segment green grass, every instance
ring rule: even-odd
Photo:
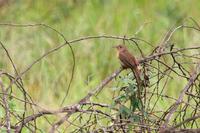
[[[176,1],[172,0],[164,1],[166,0],[153,1],[143,0],[139,1],[133,0],[82,0],[75,2],[71,0],[67,1],[63,0],[56,1],[52,0],[47,1],[43,0],[36,0],[32,1],[22,0],[10,0],[10,3],[0,8],[0,23],[15,23],[19,24],[44,23],[56,29],[65,35],[68,40],[79,38],[83,36],[98,35],[108,35],[123,36],[125,35],[129,37],[134,36],[145,39],[150,42],[155,46],[160,42],[165,32],[176,23],[180,23],[184,18],[192,16],[199,23],[199,15],[200,4],[198,0],[190,0]],[[120,67],[120,65],[115,55],[115,51],[111,47],[122,42],[118,40],[100,39],[83,41],[73,44],[76,61],[75,74],[68,98],[66,100],[65,104],[78,102],[77,101],[92,88],[96,86],[107,76]],[[72,56],[69,49],[66,45],[64,48],[48,56],[37,64],[23,77],[25,87],[33,98],[41,105],[45,107],[52,108],[59,107],[61,101],[64,96],[70,79],[72,67]],[[16,65],[19,72],[23,71],[26,67],[36,59],[49,50],[63,43],[63,40],[53,31],[43,27],[18,28],[14,27],[0,26],[0,39],[9,51]],[[178,47],[188,46],[188,42],[198,42],[198,36],[192,32],[179,31],[173,38],[182,43]],[[1,48],[0,52],[1,56],[0,64],[0,68],[14,74],[14,72],[7,58]],[[111,90],[112,84],[109,84],[105,91],[100,96],[104,97],[104,102],[110,102]],[[146,56],[151,52],[152,48],[140,42],[140,44]],[[132,45],[130,48],[133,53],[139,57],[141,56],[136,47]],[[173,84],[166,93],[174,94]],[[139,33],[135,34],[142,25],[144,26]]]

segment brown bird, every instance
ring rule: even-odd
[[[133,55],[129,52],[125,46],[126,45],[119,45],[115,47],[117,49],[118,53],[118,58],[120,59],[122,68],[125,69],[126,69],[130,68],[133,72],[134,75],[136,79],[136,81],[138,85],[138,89],[140,88],[142,84],[141,81],[140,76],[139,63]]]

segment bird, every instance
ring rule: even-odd
[[[127,68],[131,69],[135,77],[138,87],[139,88],[141,87],[142,83],[140,76],[139,62],[137,60],[128,50],[125,45],[120,44],[114,47],[117,49],[117,54],[119,59],[121,63],[122,68],[125,69],[129,69]]]

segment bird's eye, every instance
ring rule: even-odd
[[[122,48],[120,45],[119,48]]]

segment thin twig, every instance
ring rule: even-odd
[[[11,131],[11,126],[10,117],[10,113],[9,108],[7,95],[3,94],[3,102],[5,108],[6,118],[6,125],[7,133],[10,133]],[[7,93],[7,92],[2,82],[2,79],[0,79],[0,85],[2,89],[2,91],[3,93]],[[2,73],[0,73],[0,78],[2,78]]]
[[[192,74],[189,80],[187,85],[184,87],[179,96],[179,97],[175,103],[174,103],[172,107],[169,111],[169,112],[166,117],[165,123],[162,125],[161,130],[167,127],[170,120],[173,114],[181,103],[182,103],[183,98],[185,94],[189,89],[198,77],[198,76],[200,73],[200,63],[199,63],[196,68],[196,69]]]

